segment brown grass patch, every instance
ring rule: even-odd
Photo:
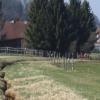
[[[20,86],[14,86],[13,89],[19,92],[21,96],[21,93],[22,92],[26,91],[26,94],[29,93],[27,94],[31,93],[30,94],[29,96],[28,94],[28,97],[25,96],[27,95],[24,95],[23,96],[23,100],[27,100],[26,98],[29,98],[27,99],[30,100],[83,100],[81,96],[77,95],[71,90],[67,88],[62,85],[59,84],[53,80],[47,79],[44,78],[44,80],[31,84]],[[27,80],[29,80],[35,78],[39,78],[37,77],[32,77],[28,78],[18,79],[14,80],[16,82],[20,81],[21,82]],[[41,76],[41,78],[43,77],[45,76]],[[20,92],[19,90],[20,90],[22,91]]]

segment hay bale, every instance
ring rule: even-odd
[[[7,99],[8,100],[16,100],[15,97],[16,99],[16,94],[14,90],[10,89],[9,89],[5,91],[5,96]]]
[[[7,82],[7,89],[11,88],[12,87],[12,83],[9,79]]]

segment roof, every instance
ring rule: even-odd
[[[100,28],[97,28],[96,33],[98,33],[100,36]]]
[[[6,40],[16,39],[23,38],[26,36],[24,34],[28,25],[26,21],[15,21],[17,22],[12,21],[8,22],[9,21],[5,22],[3,29],[0,34],[0,35],[5,37],[3,38]]]
[[[100,45],[100,28],[97,28],[96,32],[97,34],[97,43],[96,41],[95,45]]]

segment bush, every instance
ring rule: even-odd
[[[91,54],[90,55],[90,60],[100,60],[100,53],[93,53]]]

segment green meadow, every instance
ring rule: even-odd
[[[58,65],[51,63],[45,59],[44,58],[30,57],[12,57],[6,56],[4,57],[0,57],[1,61],[14,61],[19,60],[19,62],[14,63],[14,64],[6,66],[3,71],[7,72],[6,73],[6,80],[11,81],[12,85],[12,89],[21,97],[21,100],[62,100],[100,100],[100,63],[96,61],[80,62],[76,62],[74,66],[74,71],[68,70],[68,71],[63,68],[63,64],[62,63]]]

